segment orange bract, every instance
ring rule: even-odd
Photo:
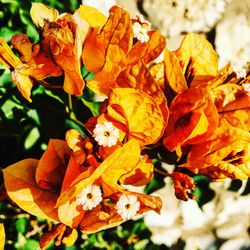
[[[243,180],[248,178],[250,175],[250,137],[249,132],[241,129],[236,128],[232,126],[224,119],[220,119],[220,125],[213,135],[206,141],[200,144],[192,146],[188,155],[187,162],[188,163],[183,165],[196,173],[205,174],[216,180],[223,179],[229,177],[233,179],[239,179]]]
[[[193,200],[194,196],[189,192],[192,191],[195,189],[195,185],[193,179],[189,176],[183,173],[177,172],[173,172],[171,175],[172,179],[173,177],[174,184],[175,194],[177,198],[182,200],[186,201],[190,198],[192,198]]]
[[[216,76],[218,69],[218,59],[216,53],[213,48],[211,44],[203,37],[197,34],[187,34],[183,40],[179,49],[175,53],[175,54],[181,63],[183,71],[184,73],[188,68],[189,64],[192,63],[191,67],[194,71],[194,75],[209,75]]]
[[[155,100],[145,93],[141,91],[130,88],[114,88],[109,97],[109,104],[107,108],[107,113],[109,117],[121,124],[126,128],[126,132],[128,139],[134,138],[138,140],[141,145],[152,144],[156,143],[160,138],[163,134],[166,123],[161,109]]]
[[[142,43],[138,40],[133,46],[132,42],[133,34],[131,21],[128,13],[118,7],[112,7],[110,10],[110,17],[100,32],[98,28],[94,29],[86,40],[83,51],[83,60],[85,65],[89,71],[96,73],[95,77],[87,82],[87,84],[95,93],[108,96],[112,88],[118,87],[116,80],[120,72],[121,72],[127,68],[139,63],[147,64],[159,56],[165,47],[166,41],[159,31],[153,31],[149,32],[150,40],[146,43]]]
[[[37,27],[42,29],[43,33],[43,37],[42,46],[46,54],[50,54],[53,58],[56,63],[63,69],[64,73],[64,89],[67,93],[77,95],[81,95],[85,84],[81,76],[81,72],[80,68],[81,64],[80,58],[81,56],[83,43],[88,31],[89,27],[88,23],[83,19],[81,17],[81,11],[85,11],[82,9],[78,9],[73,15],[66,13],[62,15],[58,16],[57,12],[53,9],[50,9],[45,6],[41,4],[33,3],[31,10],[31,16],[33,20]],[[39,13],[43,13],[46,15],[44,17]]]
[[[179,146],[189,144],[196,144],[209,138],[217,127],[218,121],[218,113],[206,88],[190,88],[175,97],[170,107],[170,114],[169,121],[168,125],[166,129],[166,136],[164,139],[164,145],[171,151],[175,150]]]

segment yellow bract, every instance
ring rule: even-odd
[[[155,100],[144,92],[130,88],[114,88],[109,97],[109,104],[107,108],[107,112],[110,117],[123,125],[126,129],[128,139],[134,139],[138,140],[141,145],[151,144],[155,143],[159,140],[163,133],[165,128],[165,122],[163,114],[161,109]]]
[[[35,176],[37,166],[39,161],[34,159],[27,159],[18,162],[8,167],[3,170],[4,180],[5,185],[7,193],[11,200],[15,202],[21,208],[29,213],[42,218],[55,220],[58,221],[57,210],[55,207],[57,196],[49,191],[44,190],[36,183]]]
[[[187,34],[183,40],[179,49],[174,53],[182,64],[182,68],[184,73],[188,68],[188,66],[191,62],[193,60],[191,67],[194,71],[195,75],[210,75],[215,76],[218,71],[218,60],[217,55],[212,46],[205,38],[200,35],[196,34]]]

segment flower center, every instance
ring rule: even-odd
[[[128,210],[129,209],[131,205],[129,203],[125,205],[125,208]]]
[[[90,193],[88,193],[87,196],[88,199],[90,199],[94,196]]]
[[[109,137],[110,136],[110,132],[106,131],[104,131],[104,135],[105,137]]]

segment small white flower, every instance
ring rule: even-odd
[[[242,84],[242,86],[244,90],[247,94],[249,97],[250,95],[250,83],[244,83],[246,84]]]
[[[76,198],[78,203],[82,205],[84,210],[91,210],[99,204],[102,200],[102,195],[100,187],[96,185],[88,185],[88,186],[84,188],[82,192]]]
[[[137,200],[137,198],[136,196],[128,195],[122,195],[116,205],[117,212],[122,218],[124,220],[132,219],[136,214],[138,212],[140,208],[140,204]]]
[[[98,143],[99,145],[103,146],[107,147],[106,146],[110,147],[116,144],[119,137],[119,130],[110,122],[105,122],[102,124],[96,124],[96,126],[93,132],[94,134],[93,136]]]
[[[247,62],[240,60],[239,61],[231,63],[231,68],[236,74],[237,78],[245,78],[247,74],[248,66]]]
[[[136,38],[143,43],[148,42],[149,40],[149,36],[147,32],[148,32],[148,28],[147,24],[140,24],[139,22],[135,22],[133,25],[133,29],[134,37]]]

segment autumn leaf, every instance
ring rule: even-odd
[[[26,159],[9,166],[3,170],[4,183],[7,193],[11,200],[17,204],[21,208],[27,212],[33,215],[46,219],[54,220],[59,221],[57,214],[57,208],[55,208],[57,197],[56,195],[48,191],[44,191],[36,182],[35,177],[37,166],[39,161],[34,159]]]
[[[46,150],[42,156],[38,164],[36,171],[36,175],[35,177],[37,182],[42,188],[50,190],[59,191],[65,174],[69,158],[70,158],[71,152],[66,142],[62,140],[56,139],[51,139]]]
[[[134,139],[138,140],[141,145],[152,144],[156,143],[160,138],[164,132],[165,124],[165,120],[163,115],[161,109],[154,99],[145,93],[141,91],[130,88],[116,88],[111,91],[109,98],[109,104],[107,108],[107,113],[111,118],[124,125],[128,129],[126,131],[128,139]]]
[[[175,150],[179,146],[189,144],[196,144],[204,141],[212,135],[218,124],[218,115],[216,107],[214,105],[210,96],[207,92],[206,88],[191,88],[184,91],[180,94],[175,97],[171,104],[170,109],[169,123],[166,129],[166,136],[164,139],[164,144],[167,149],[171,151]]]

